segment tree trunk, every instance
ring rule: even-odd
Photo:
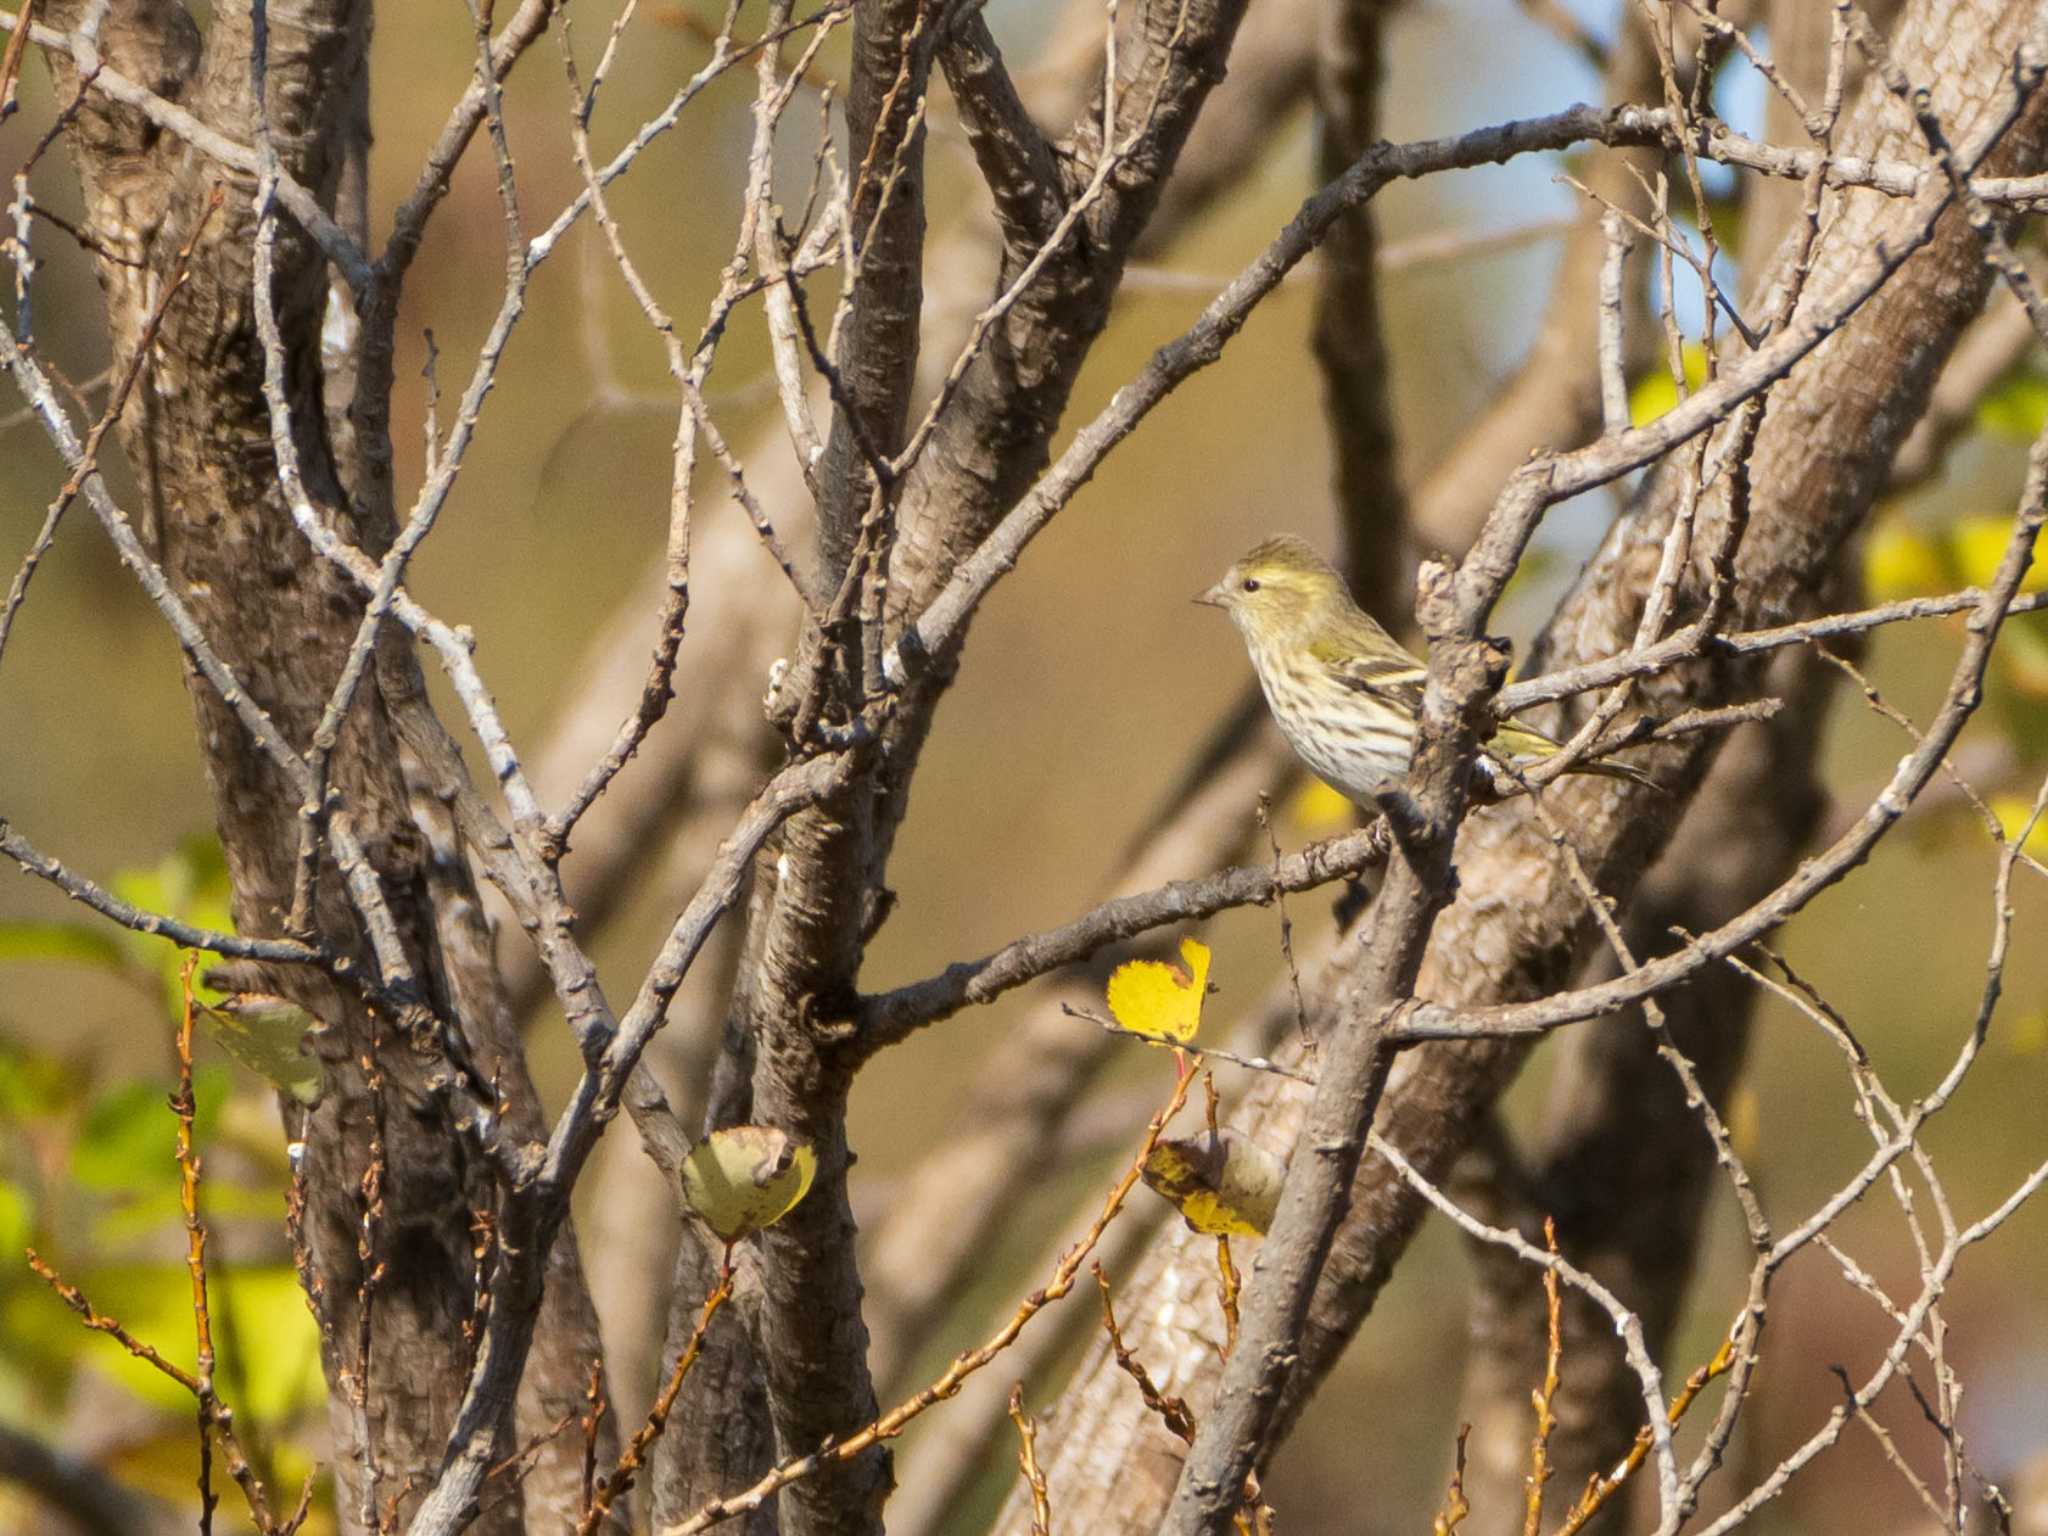
[[[1732,626],[1813,612],[1960,330],[1982,304],[1989,280],[1976,238],[1959,212],[1950,210],[1932,239],[1837,334],[1774,389],[1752,460],[1753,508],[1738,560]],[[1469,818],[1459,839],[1459,897],[1439,919],[1417,995],[1453,1007],[1539,996],[1569,977],[1589,931],[1585,912],[1542,827],[1513,804]],[[1039,1458],[1054,1486],[1069,1489],[1063,1516],[1094,1532],[1151,1532],[1178,1475],[1179,1443],[1166,1445],[1106,1350],[1092,1352],[1040,1440]],[[1419,1223],[1425,1205],[1379,1158],[1367,1156],[1316,1297],[1281,1411],[1289,1424],[1356,1331]],[[1377,1126],[1427,1176],[1441,1182],[1527,1054],[1522,1043],[1480,1041],[1415,1048],[1399,1060]],[[1650,480],[1633,514],[1617,524],[1530,662],[1531,673],[1627,650],[1634,635],[1678,500],[1678,475],[1668,469]],[[1934,109],[1960,143],[1991,105],[2011,99],[2005,63],[2038,14],[2032,3],[1958,9],[1931,1],[1908,8],[1892,51],[1911,78],[1932,86]],[[1601,890],[1626,902],[1686,800],[1585,780],[1549,791]],[[1896,249],[1914,215],[1909,205],[1865,190],[1830,193],[1808,294],[1832,292],[1881,241]],[[1164,1391],[1188,1395],[1198,1411],[1214,1369],[1201,1306],[1146,1306],[1126,1334]],[[1755,686],[1754,668],[1696,666],[1645,681],[1637,701],[1654,715],[1743,697]],[[1127,1286],[1192,1302],[1212,1273],[1208,1241],[1171,1226]],[[1891,97],[1867,87],[1836,141],[1840,153],[1916,156],[1917,128]],[[1296,1092],[1262,1079],[1231,1119],[1276,1150],[1293,1145]],[[2023,173],[2039,166],[2048,105],[2038,94],[1991,161],[2003,172]],[[1696,785],[1709,753],[1697,746],[1664,748],[1659,775],[1667,784]],[[1702,505],[1698,549],[1712,548],[1725,508],[1727,476]],[[1698,556],[1681,593],[1680,618],[1702,595]],[[1335,973],[1315,989],[1325,1000],[1341,989]],[[1022,1531],[1014,1506],[1000,1530]]]
[[[295,750],[308,750],[360,623],[364,600],[295,528],[278,481],[253,306],[254,190],[126,109],[89,94],[73,144],[91,224],[121,260],[98,263],[117,370],[140,344],[150,302],[190,240],[189,278],[155,335],[150,384],[134,392],[120,435],[147,499],[146,539],[213,650]],[[328,1093],[303,1122],[307,1245],[329,1381],[342,1521],[358,1531],[431,1484],[469,1372],[478,1233],[497,1203],[493,1173],[454,1132],[431,1080],[446,1069],[435,1042],[410,1040],[340,987],[304,968],[271,967],[258,980],[324,1019]],[[495,974],[461,845],[438,853],[413,817],[398,745],[372,668],[340,730],[331,779],[381,888],[423,1004],[457,1029],[482,1072],[496,1078],[508,1131],[530,1139],[543,1123]],[[299,796],[188,657],[187,676],[242,935],[280,935],[292,907],[301,823]],[[332,208],[366,65],[370,7],[354,0],[270,6],[269,122],[284,169]],[[250,86],[252,21],[246,5],[216,4],[203,41],[181,8],[164,0],[133,0],[113,6],[100,31],[107,63],[191,107],[202,121],[247,144],[260,123]],[[325,261],[288,219],[279,227],[276,302],[288,356],[287,392],[309,495],[343,536],[376,556],[394,536],[388,508],[350,500],[340,486],[323,403],[320,328],[329,290]],[[550,1258],[550,1298],[528,1390],[534,1421],[577,1403],[598,1339],[570,1237]],[[492,1488],[476,1529],[514,1534],[528,1515],[569,1518],[576,1483],[555,1465],[581,1446],[551,1448],[524,1487]],[[310,921],[314,938],[363,967],[377,966],[333,863],[322,862]],[[374,1136],[383,1143],[370,1281],[357,1252]],[[76,69],[54,54],[60,92],[80,89]],[[409,651],[387,635],[387,665],[414,668]],[[52,6],[51,21],[75,26],[85,4]]]

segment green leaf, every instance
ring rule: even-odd
[[[166,1106],[164,1085],[156,1082],[134,1078],[96,1096],[88,1108],[73,1150],[73,1178],[80,1186],[105,1192],[134,1193],[163,1184],[170,1161],[173,1121]]]
[[[2038,436],[2048,418],[2048,379],[2028,369],[2021,369],[2008,376],[1980,399],[1976,410],[1976,422],[1979,429],[1994,435],[2029,442]]]
[[[1662,363],[1645,374],[1631,389],[1629,399],[1631,424],[1639,427],[1664,415],[1678,403],[1678,392],[1667,365]],[[1682,349],[1682,368],[1689,390],[1696,390],[1706,381],[1706,356],[1704,348],[1697,342],[1687,342]]]
[[[75,1075],[56,1055],[19,1047],[0,1047],[0,1118],[17,1122],[50,1117],[64,1112],[78,1098],[79,1086]],[[0,1024],[0,1034],[12,1033],[11,1028]]]
[[[772,1127],[738,1126],[716,1131],[699,1143],[684,1160],[681,1171],[682,1190],[689,1204],[718,1237],[728,1244],[771,1226],[805,1197],[816,1171],[815,1150]]]
[[[86,1112],[72,1155],[72,1176],[80,1186],[111,1194],[140,1195],[160,1190],[178,1179],[174,1155],[176,1120],[167,1103],[167,1084],[159,1080],[130,1079],[95,1097]],[[194,1135],[202,1144],[211,1133],[227,1095],[228,1075],[225,1068],[209,1067],[196,1071],[194,1081]]]
[[[136,867],[117,872],[108,883],[116,895],[144,910],[173,916],[193,925],[223,932],[235,932],[229,902],[231,891],[224,856],[217,840],[210,836],[188,837],[171,853],[152,867]],[[155,936],[125,931],[119,937],[134,959],[159,975],[165,990],[166,1005],[174,1018],[182,1007],[182,969],[185,953],[173,943]],[[217,1001],[219,995],[195,983],[195,990],[206,1001]]]
[[[174,915],[189,894],[173,860],[166,860],[153,867],[134,867],[116,871],[108,882],[108,888],[122,900],[143,910]],[[127,938],[144,953],[154,959],[160,940],[155,936],[127,931]]]
[[[174,1166],[162,1186],[138,1195],[125,1196],[93,1219],[87,1229],[95,1251],[121,1251],[128,1245],[160,1237],[168,1230],[182,1225],[182,1205],[176,1170]],[[233,1219],[269,1224],[277,1219],[282,1197],[275,1186],[259,1188],[227,1181],[209,1165],[202,1189],[202,1216],[209,1222]]]
[[[247,1382],[235,1409],[269,1421],[280,1421],[297,1413],[325,1407],[327,1393],[319,1353],[319,1333],[294,1270],[288,1265],[226,1268],[213,1277],[213,1307],[224,1310],[240,1349],[235,1359],[236,1379]]]
[[[274,1423],[316,1409],[326,1398],[320,1369],[318,1332],[291,1268],[285,1265],[210,1267],[209,1304],[216,1347],[224,1358],[216,1376],[225,1392],[247,1384],[230,1402],[237,1415]],[[55,1296],[39,1285],[19,1288],[0,1313],[0,1330],[57,1367],[87,1365],[151,1404],[171,1410],[190,1409],[193,1400],[182,1388],[108,1339],[89,1334]],[[108,1268],[64,1277],[78,1285],[101,1313],[118,1318],[129,1331],[186,1371],[194,1368],[196,1351],[189,1275],[182,1261]]]
[[[105,925],[61,921],[13,920],[0,921],[0,961],[44,962],[81,964],[112,971],[124,969],[126,959],[115,928]]]
[[[0,1179],[0,1264],[12,1265],[18,1262],[24,1249],[34,1241],[34,1206],[27,1192],[16,1182]]]

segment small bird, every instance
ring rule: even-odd
[[[1307,541],[1284,534],[1257,544],[1194,601],[1225,610],[1240,631],[1272,714],[1293,750],[1320,779],[1363,808],[1375,809],[1374,792],[1404,778],[1413,749],[1425,683],[1425,666],[1353,600],[1339,572]],[[1519,766],[1542,761],[1561,750],[1558,742],[1518,719],[1503,722],[1487,745],[1489,753]],[[1571,771],[1628,779],[1655,787],[1653,779],[1630,765],[1604,761],[1579,763]],[[1483,755],[1480,768],[1496,781],[1504,775]]]

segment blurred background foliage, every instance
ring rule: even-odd
[[[1312,277],[1276,293],[1219,368],[1200,374],[1115,455],[986,607],[928,758],[892,870],[901,905],[871,951],[871,986],[911,978],[1077,911],[1246,677],[1236,637],[1185,600],[1253,538],[1282,528],[1333,541],[1328,450],[1309,338]],[[138,1334],[190,1363],[170,1110],[178,956],[171,946],[84,921],[45,885],[0,873],[0,1412],[170,1502],[191,1499],[191,1405],[109,1341],[86,1335],[20,1261],[30,1244]],[[580,651],[661,549],[673,414],[660,351],[587,228],[541,271],[454,501],[413,568],[422,599],[480,636],[479,658],[517,739],[535,742],[577,687]],[[88,519],[74,517],[43,566],[0,674],[0,809],[41,846],[144,904],[225,926],[222,875],[174,644]],[[1991,922],[1992,840],[1959,795],[1920,807],[1871,862],[1780,937],[1791,957],[1845,1013],[1902,1101],[1931,1085],[1955,1054],[1976,1005]],[[1269,1485],[1292,1531],[1425,1529],[1449,1458],[1462,1339],[1460,1240],[1437,1224],[1420,1241]],[[325,1406],[311,1321],[296,1291],[280,1221],[289,1168],[269,1087],[208,1044],[197,1083],[225,1394],[264,1461],[292,1488],[321,1455]],[[1498,385],[1532,336],[1557,249],[1537,240],[1395,270],[1383,290],[1404,472],[1425,469]],[[1550,109],[1598,93],[1585,62],[1508,0],[1410,0],[1391,26],[1383,132],[1411,138]],[[1864,553],[1872,600],[1954,589],[1988,574],[2048,399],[2037,358],[2000,383],[1932,479],[1881,508]],[[1963,1264],[1948,1305],[1973,1452],[1999,1474],[2048,1446],[2048,1214],[2030,1209]],[[2048,1067],[2048,906],[2040,879],[2019,880],[2015,940],[1988,1058],[1926,1138],[1967,1221],[2039,1160]],[[753,83],[744,70],[716,83],[611,196],[637,260],[679,320],[700,311],[729,252]],[[1803,1214],[1868,1154],[1837,1053],[1787,1009],[1767,1003],[1732,1120],[1774,1214]],[[1889,1325],[1813,1252],[1782,1276],[1762,1388],[1732,1452],[1734,1478],[1764,1470],[1840,1400],[1830,1364],[1868,1360]],[[1028,991],[925,1034],[863,1073],[853,1106],[857,1201],[882,1208],[905,1168],[943,1148],[947,1105],[974,1083],[986,1041],[1036,1005]],[[497,303],[498,215],[487,156],[471,155],[409,281],[397,419],[418,422],[429,327],[445,383],[460,376]],[[467,12],[444,4],[383,7],[374,39],[374,211],[392,207],[471,66]],[[1021,1191],[1005,1243],[930,1349],[934,1360],[980,1334],[1141,1125],[1157,1071],[1139,1050],[1099,1090],[1129,1135],[1075,1158],[1047,1148],[1043,1186]],[[2048,761],[2048,619],[2008,627],[1990,696],[1957,761],[2015,827]],[[1574,212],[1554,162],[1537,160],[1389,188],[1375,205],[1384,237],[1501,231]],[[1247,182],[1161,261],[1180,275],[1230,273],[1287,218],[1308,186],[1312,129],[1305,103]],[[595,134],[602,155],[702,63],[708,6],[697,0],[643,17],[606,89]],[[1762,1517],[1760,1531],[1859,1531],[1909,1498],[1868,1437],[1851,1436]],[[529,230],[574,195],[565,88],[549,47],[522,64],[507,98]],[[1082,421],[1210,296],[1202,283],[1130,284],[1068,415]],[[38,230],[38,339],[76,381],[105,365],[93,278],[79,251],[48,226]],[[1600,494],[1553,516],[1502,621],[1525,640],[1618,505]],[[1959,630],[1941,620],[1879,634],[1867,670],[1888,701],[1922,718],[1945,685]],[[1216,955],[1212,1029],[1260,998],[1280,965],[1275,914],[1253,908],[1205,926]],[[61,477],[47,442],[8,413],[0,409],[0,552],[18,559]],[[1825,754],[1839,818],[1854,815],[1909,743],[1845,692]],[[774,421],[763,332],[752,314],[732,328],[711,381],[713,410],[736,445]],[[1707,1359],[1740,1296],[1741,1231],[1722,1199],[1673,1366]],[[683,891],[658,856],[596,952],[617,975],[637,977]],[[983,218],[964,142],[942,98],[932,112],[932,227]],[[1906,1229],[1877,1194],[1840,1227],[1840,1240],[1895,1294],[1916,1272]],[[529,1032],[542,1094],[558,1104],[575,1063],[559,1019],[542,1015]],[[1,144],[21,157],[51,114],[47,76],[33,64]],[[992,0],[991,25],[1025,59],[1055,7]],[[1736,58],[1716,88],[1721,113],[1757,132],[1759,82]],[[1290,802],[1283,842],[1330,831],[1331,809],[1310,794]],[[1932,1449],[1918,1414],[1888,1397],[1882,1416],[1914,1456]],[[37,198],[73,212],[68,168],[53,156],[34,173]],[[574,47],[587,72],[611,16],[578,10]],[[1636,385],[1639,416],[1667,409],[1675,391],[1660,367]],[[1510,1121],[1542,1104],[1541,1054],[1508,1103]],[[1014,1475],[998,1467],[958,1528],[970,1530]],[[419,432],[399,432],[400,486],[419,480]],[[0,1531],[44,1528],[0,1488]],[[1598,36],[1617,23],[1612,0],[1572,6]],[[1321,898],[1293,904],[1305,940],[1329,921]],[[823,74],[843,71],[843,36],[820,56]]]

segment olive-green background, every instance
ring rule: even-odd
[[[1329,454],[1308,338],[1313,280],[1296,280],[1111,458],[985,607],[922,771],[891,876],[901,899],[864,976],[874,986],[907,979],[1077,911],[1246,675],[1229,626],[1185,600],[1256,535],[1288,528],[1330,542]],[[469,625],[515,741],[536,743],[578,686],[578,658],[662,546],[673,415],[661,351],[586,230],[542,269],[448,513],[415,564],[415,588],[435,612]],[[171,639],[83,509],[75,509],[38,577],[0,671],[0,812],[38,844],[95,877],[156,863],[210,823],[199,758]],[[162,1205],[72,1177],[81,1139],[168,1163],[170,1028],[158,998],[79,966],[0,961],[0,1044],[16,1062],[66,1062],[62,1111],[22,1111],[0,1146],[14,1222],[71,1273],[141,1298],[176,1250]],[[1969,1027],[1991,932],[1992,844],[1967,812],[1920,813],[1782,938],[1791,956],[1846,1014],[1901,1100],[1932,1086]],[[1463,1344],[1460,1241],[1436,1224],[1416,1246],[1324,1398],[1283,1455],[1272,1491],[1296,1532],[1426,1530],[1448,1460]],[[1539,243],[1395,272],[1385,299],[1404,471],[1424,470],[1504,376],[1532,332],[1556,253]],[[1384,130],[1408,138],[1554,108],[1597,91],[1586,67],[1508,0],[1417,0],[1392,25]],[[1926,1136],[1963,1220],[1983,1212],[2048,1152],[2048,961],[2041,880],[2021,870],[2006,995],[1977,1073]],[[0,1414],[76,1444],[133,1420],[114,1466],[168,1499],[190,1494],[190,1418],[139,1408],[111,1378],[113,1346],[73,1331],[12,1255],[0,1253]],[[2048,1444],[2042,1212],[2029,1209],[1963,1264],[1947,1304],[1972,1454],[1996,1476]],[[701,314],[730,245],[753,82],[744,70],[712,87],[611,196],[637,260],[682,324]],[[1788,1227],[1867,1155],[1839,1055],[1793,1013],[1767,1003],[1734,1119],[1772,1216]],[[1830,1364],[1867,1374],[1890,1328],[1817,1252],[1780,1277],[1759,1389],[1723,1481],[1752,1480],[1808,1433],[1840,1398]],[[419,481],[422,328],[433,328],[444,390],[458,389],[500,296],[500,228],[488,154],[468,159],[408,284],[397,405],[400,484]],[[951,1021],[885,1056],[861,1077],[853,1105],[856,1199],[872,1210],[903,1170],[932,1153],[993,1040],[1033,1005],[1030,992]],[[374,214],[380,230],[469,69],[470,23],[459,5],[384,6],[374,44]],[[1386,236],[1503,229],[1571,212],[1553,160],[1390,187],[1376,206]],[[1308,188],[1311,138],[1306,110],[1246,152],[1261,168],[1162,261],[1183,273],[1227,275],[1270,238]],[[1905,1529],[1921,1512],[1867,1435],[1854,1430],[1758,1524],[1770,1532]],[[267,1255],[281,1165],[267,1094],[244,1073],[215,1128],[222,1142],[224,1255]],[[573,195],[564,85],[552,42],[521,64],[508,96],[529,232]],[[634,26],[604,97],[594,136],[606,154],[706,56],[675,10],[656,6]],[[58,230],[38,226],[37,338],[74,379],[104,366],[91,274]],[[1123,297],[1068,415],[1084,421],[1159,343],[1193,320],[1207,292],[1143,285]],[[1931,536],[1955,516],[2009,514],[2025,443],[1978,431],[1900,515]],[[785,444],[775,426],[758,311],[735,323],[713,375],[714,406],[734,445]],[[976,1301],[1024,1292],[1026,1270],[1109,1164],[1101,1158],[1028,1194]],[[62,475],[34,427],[0,434],[0,555],[11,575]],[[2043,703],[2007,678],[1964,744],[1997,766],[1982,788],[2031,796]],[[1262,995],[1278,964],[1276,917],[1256,908],[1207,923],[1223,1020]],[[1706,1358],[1740,1299],[1741,1233],[1722,1194],[1675,1368]],[[1842,806],[1858,807],[1906,749],[1899,732],[1845,698],[1830,729],[1826,775]],[[1527,636],[1614,506],[1604,494],[1560,512],[1504,621]],[[1925,718],[1956,651],[1956,630],[1932,624],[1879,639],[1872,672],[1893,702]],[[1890,1197],[1876,1191],[1837,1228],[1844,1244],[1896,1294],[1910,1294],[1916,1265]],[[682,893],[650,889],[597,943],[615,993],[630,989]],[[935,91],[930,162],[935,239],[978,194],[949,104]],[[247,1391],[285,1414],[272,1439],[318,1434],[304,1379],[277,1384],[261,1338],[248,1341]],[[12,170],[49,118],[48,76],[31,61],[22,114],[0,130],[0,161]],[[1933,1439],[1910,1400],[1894,1389],[1881,1412],[1924,1473],[1939,1477]],[[0,919],[72,917],[40,883],[0,872]],[[558,1020],[541,1019],[532,1040],[542,1090],[558,1103],[572,1063]],[[1028,0],[998,1],[990,16],[1005,44],[1026,58],[1045,23]],[[1106,1089],[1138,1130],[1159,1063],[1133,1058]],[[602,327],[627,404],[599,405],[591,328]],[[1736,117],[1758,110],[1755,77],[1733,64],[1720,103]],[[59,155],[32,182],[60,210],[77,203]],[[571,8],[586,69],[611,15]],[[1510,1106],[1525,1117],[1540,1103],[1541,1056]],[[988,1318],[963,1307],[943,1346],[975,1338]],[[41,1528],[0,1489],[0,1530]],[[251,1316],[295,1322],[294,1299],[281,1292]],[[1326,900],[1295,903],[1304,930],[1325,922]],[[687,643],[680,688],[724,685],[693,673]]]

